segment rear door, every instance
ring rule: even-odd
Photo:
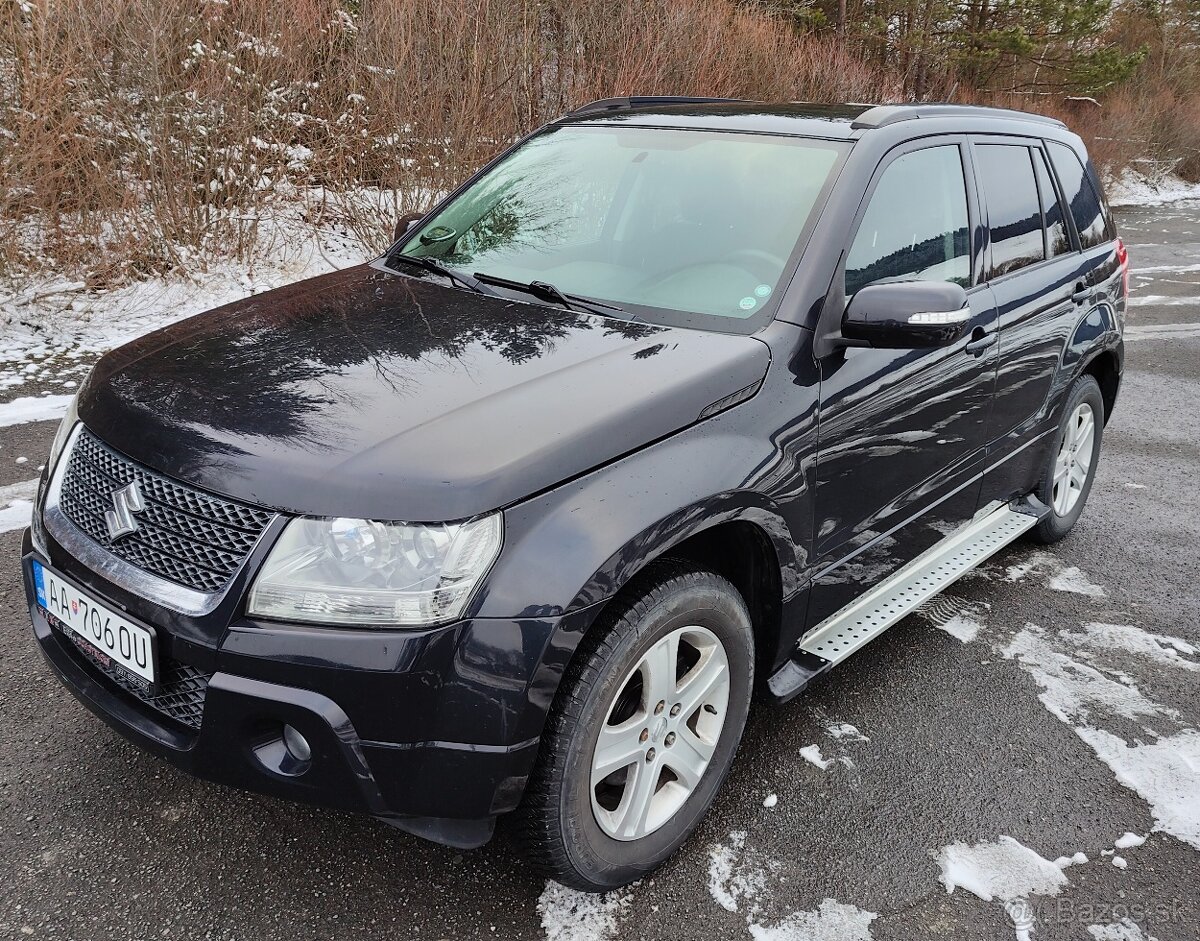
[[[987,277],[997,304],[1000,335],[996,398],[989,429],[991,469],[984,484],[983,501],[1003,500],[1035,489],[1045,450],[1036,446],[1051,425],[1052,385],[1061,372],[1062,355],[1079,322],[1091,313],[1096,276],[1087,253],[1104,239],[1105,225],[1099,201],[1077,157],[1064,145],[1035,140],[979,137],[972,144],[988,229]],[[1052,172],[1056,166],[1071,170],[1068,160],[1074,164],[1073,174]],[[1074,224],[1072,212],[1080,212],[1082,226]]]
[[[950,280],[966,287],[971,317],[961,339],[945,348],[905,350],[850,348],[821,360],[821,393],[815,499],[815,558],[818,568],[810,596],[809,624],[813,626],[971,518],[977,505],[988,414],[993,394],[996,363],[996,314],[989,289],[980,282],[981,259],[971,250],[978,212],[965,137],[923,139],[892,151],[877,170],[850,234],[844,272],[846,300],[866,284],[887,280]]]

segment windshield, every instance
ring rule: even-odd
[[[558,128],[531,138],[417,228],[400,249],[406,255],[432,257],[455,271],[499,277],[518,282],[545,281],[565,293],[613,303],[644,321],[731,329],[766,316],[780,282],[846,145],[830,141],[749,134],[604,125]]]

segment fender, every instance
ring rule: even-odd
[[[689,537],[721,523],[736,520],[750,521],[766,532],[776,553],[785,599],[795,594],[805,579],[812,528],[806,487],[802,501],[807,511],[788,515],[773,500],[748,488],[752,455],[763,443],[721,431],[719,416],[693,432],[682,434],[505,511],[505,545],[482,593],[478,617],[558,616],[608,600],[641,569]]]

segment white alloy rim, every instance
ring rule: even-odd
[[[684,804],[702,780],[723,728],[730,690],[730,672],[726,651],[717,636],[704,627],[690,626],[674,630],[657,641],[627,675],[605,712],[605,720],[593,749],[590,778],[592,809],[597,823],[608,836],[624,841],[637,840],[661,828]]]
[[[1071,415],[1065,430],[1055,464],[1052,500],[1054,512],[1061,517],[1067,516],[1079,502],[1089,477],[1094,457],[1095,443],[1095,417],[1092,407],[1086,402],[1080,404]]]

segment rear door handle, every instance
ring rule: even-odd
[[[1071,296],[1071,300],[1077,304],[1082,304],[1091,300],[1093,296],[1093,291],[1091,287],[1080,283],[1076,285],[1076,289]]]
[[[998,337],[998,333],[994,331],[976,337],[966,344],[965,349],[967,353],[976,356],[980,356],[989,348],[997,342]]]

